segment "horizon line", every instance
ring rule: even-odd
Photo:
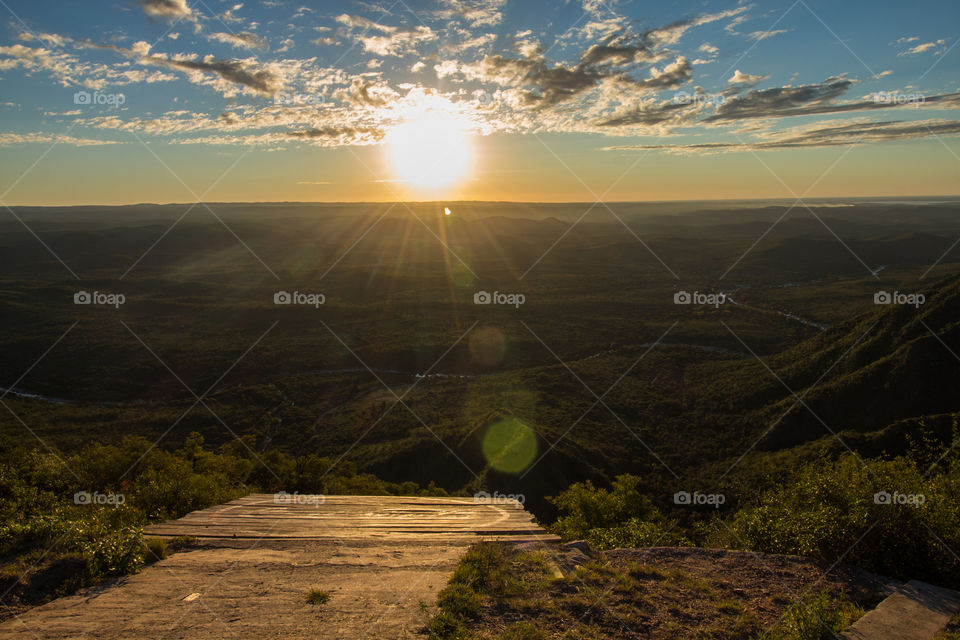
[[[338,205],[392,205],[401,204],[410,205],[505,204],[528,205],[594,205],[602,202],[609,205],[618,204],[664,204],[730,202],[795,202],[799,200],[806,202],[833,200],[851,201],[856,200],[893,200],[960,199],[960,194],[927,194],[929,195],[841,196],[822,196],[802,198],[792,197],[768,197],[710,198],[658,200],[588,200],[578,201],[512,200],[344,200],[318,201],[228,201],[142,202],[134,202],[118,204],[87,203],[81,204],[6,204],[11,208],[27,208],[50,209],[102,207],[108,208],[143,207],[194,206],[202,204],[223,206],[252,205],[321,205],[325,206]]]

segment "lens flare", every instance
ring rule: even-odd
[[[494,470],[506,473],[517,474],[528,468],[536,459],[538,447],[537,437],[534,431],[518,419],[511,417],[491,425],[484,436],[482,447],[483,453],[487,461]]]

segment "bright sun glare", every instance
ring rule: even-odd
[[[386,140],[388,153],[394,176],[404,182],[423,189],[434,190],[450,186],[462,179],[470,169],[472,154],[469,135],[463,122],[450,114],[439,111],[427,110],[398,124],[389,131]]]

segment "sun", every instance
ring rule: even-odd
[[[442,111],[426,110],[395,125],[388,133],[385,139],[389,161],[395,178],[414,187],[424,190],[435,191],[451,186],[464,179],[470,169],[472,158],[472,150],[469,133],[464,123],[453,115]]]

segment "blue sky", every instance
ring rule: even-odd
[[[144,0],[140,2],[37,2],[2,0],[0,41],[0,170],[6,178],[4,202],[19,204],[61,204],[212,200],[381,200],[431,198],[513,200],[642,200],[839,195],[957,194],[960,173],[958,108],[960,4],[953,2],[685,2],[462,0],[294,3],[277,0]],[[456,123],[466,136],[455,144],[469,148],[469,172],[441,185],[415,184],[386,150],[398,125],[415,120]],[[400,159],[417,160],[417,149],[401,149]]]

